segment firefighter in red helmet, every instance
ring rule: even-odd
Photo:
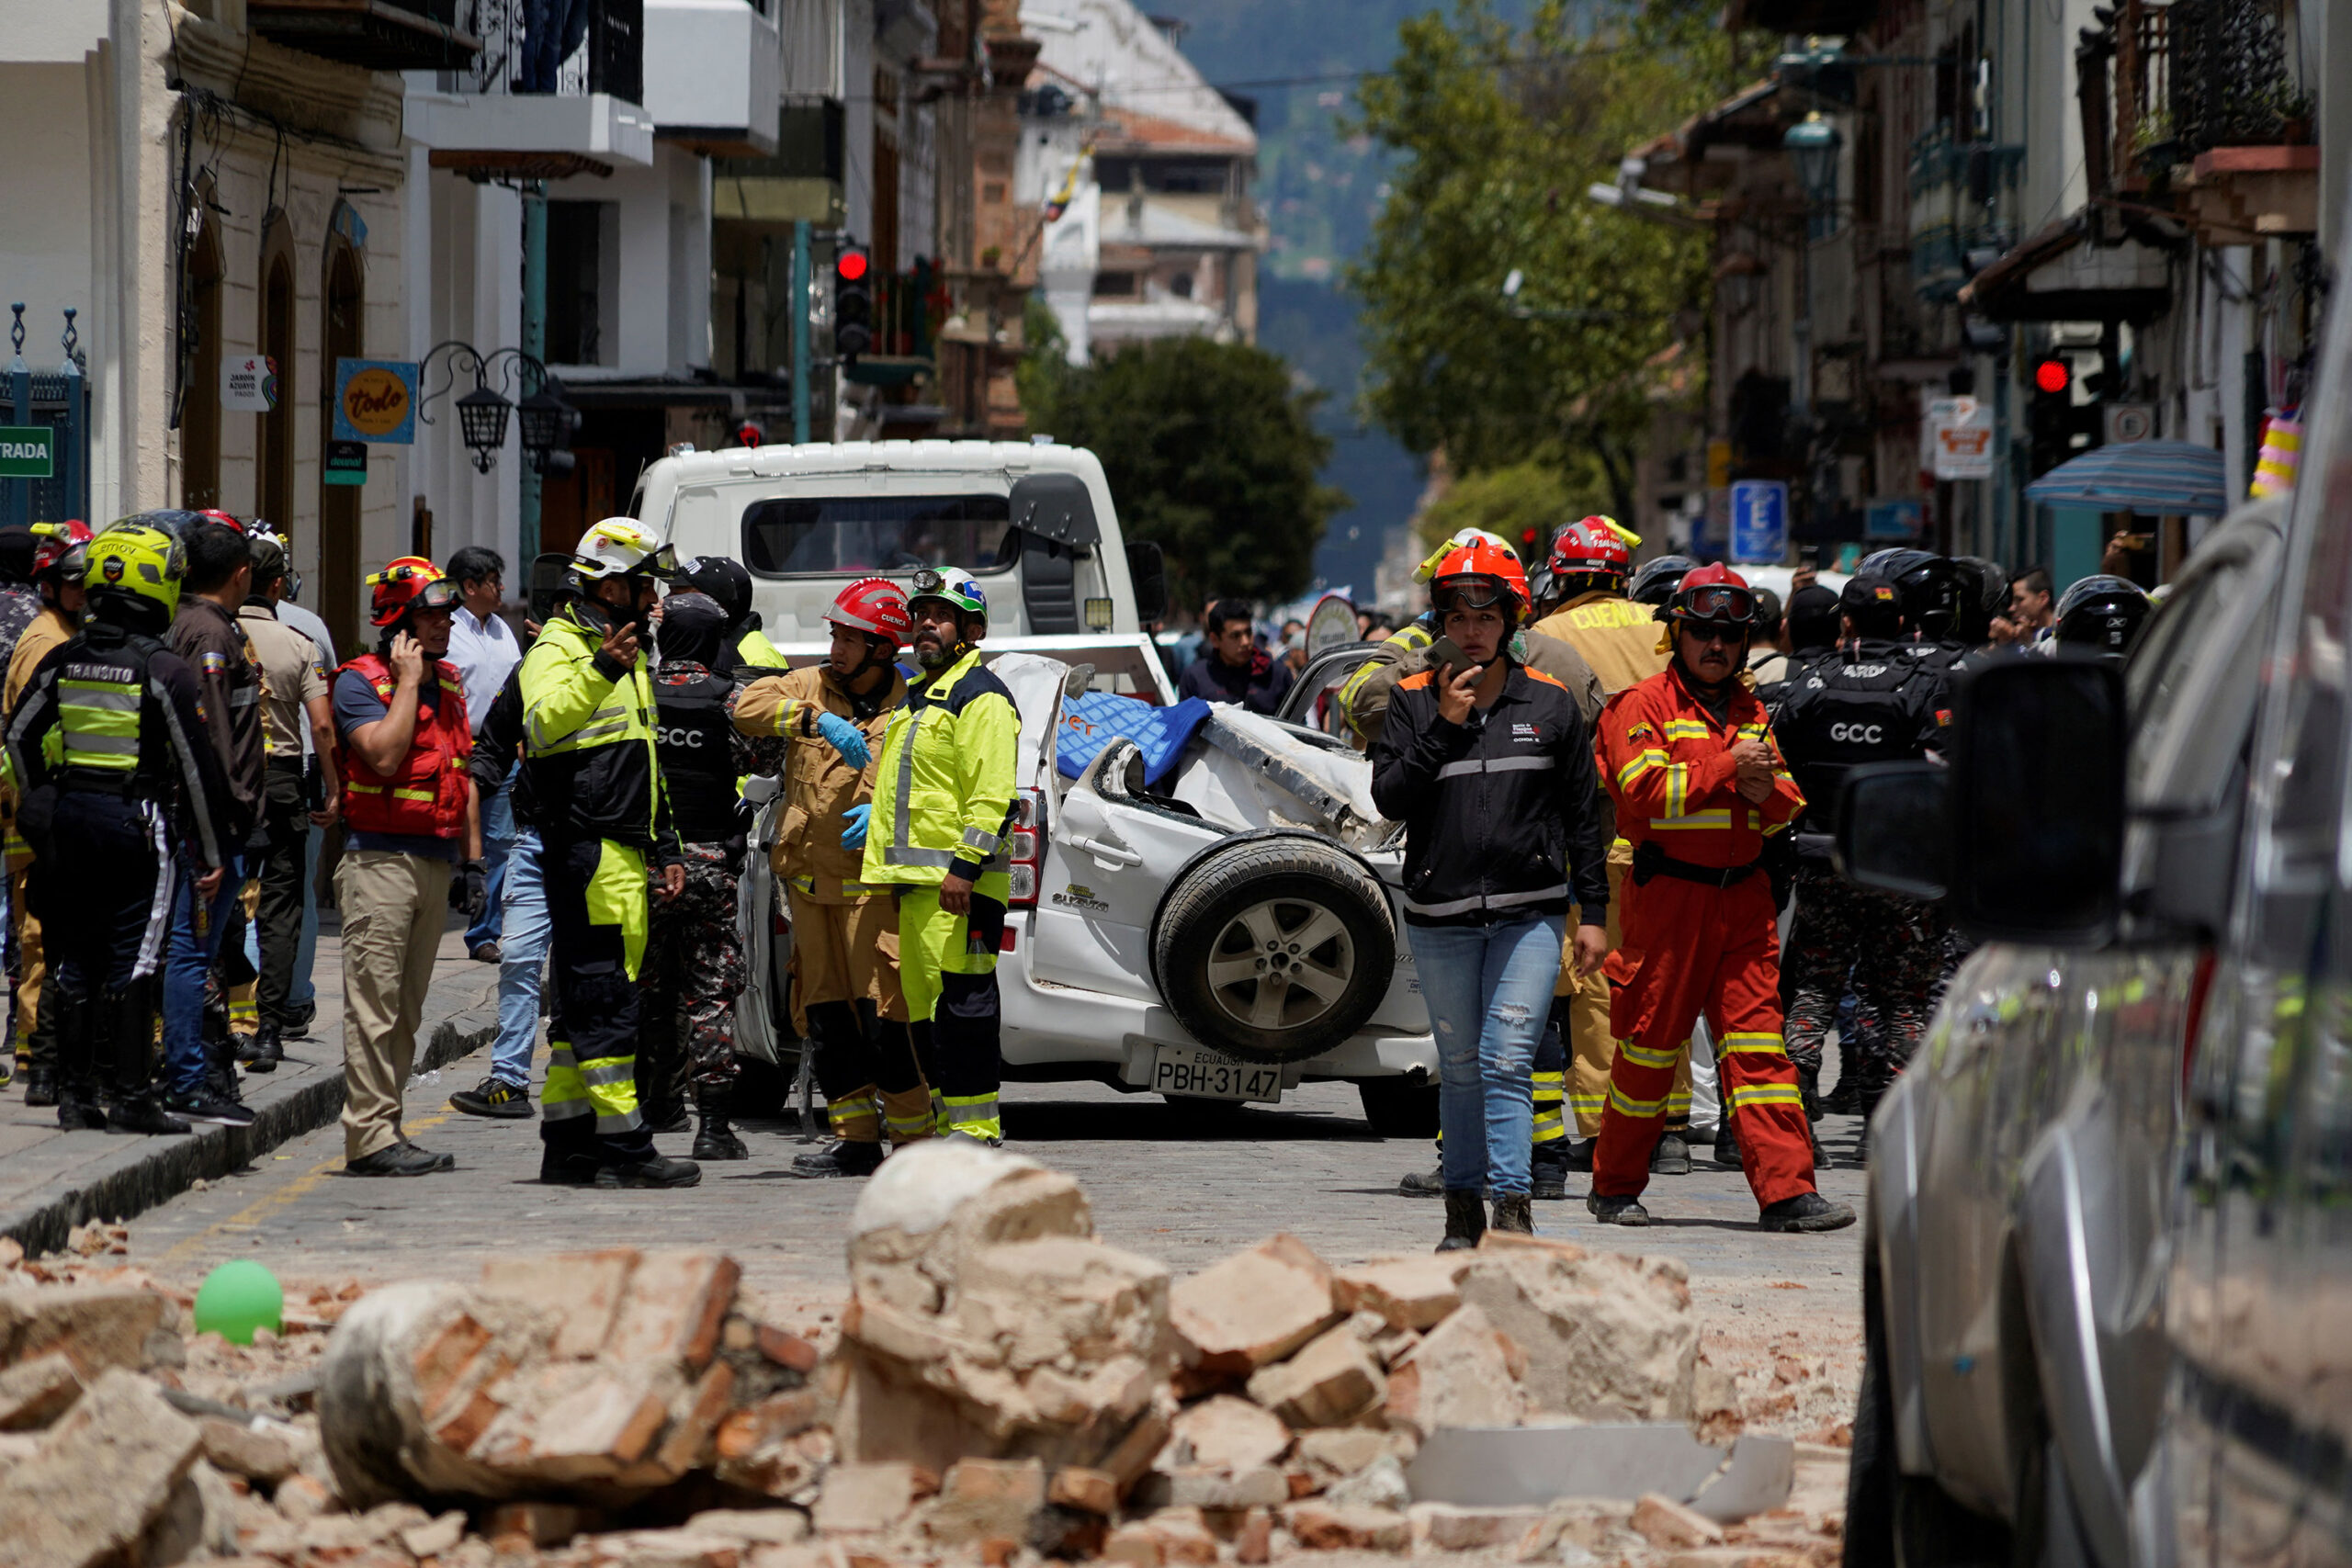
[[[913,632],[906,593],[888,579],[868,577],[844,587],[824,617],[832,629],[830,656],[820,664],[752,681],[734,700],[734,724],[763,750],[763,771],[783,774],[786,806],[771,855],[789,907],[793,935],[791,1006],[796,1032],[815,1043],[815,1077],[827,1100],[834,1145],[796,1161],[795,1175],[812,1178],[864,1176],[883,1159],[885,1133],[892,1147],[930,1135],[933,1126],[933,1094],[918,1065],[897,969],[898,930],[891,891],[862,881],[863,852],[843,840],[860,838],[874,795],[875,766],[890,714],[904,702],[908,687],[894,660]]]
[[[1640,1199],[1664,1123],[1674,1075],[1702,1010],[1721,1037],[1723,1097],[1767,1231],[1821,1231],[1853,1224],[1853,1210],[1816,1193],[1809,1131],[1795,1072],[1783,1044],[1775,903],[1760,863],[1766,836],[1784,831],[1805,804],[1770,734],[1767,713],[1740,678],[1753,626],[1754,592],[1735,571],[1714,565],[1689,572],[1661,612],[1669,668],[1616,694],[1603,711],[1597,745],[1602,775],[1616,805],[1617,831],[1634,846],[1619,950],[1609,958],[1612,1030],[1619,1043],[1595,1156],[1589,1208],[1604,1224],[1648,1224]]]

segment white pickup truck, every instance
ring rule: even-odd
[[[1437,1057],[1410,952],[1400,930],[1401,828],[1382,818],[1370,800],[1370,763],[1341,741],[1231,706],[1216,706],[1156,788],[1145,790],[1143,759],[1133,741],[1112,740],[1075,780],[1057,768],[1066,694],[1091,686],[1167,703],[1173,694],[1147,637],[1026,638],[987,652],[1023,716],[1012,898],[1000,967],[1005,1078],[1014,1081],[1094,1080],[1183,1100],[1273,1103],[1304,1080],[1344,1080],[1357,1085],[1367,1119],[1383,1136],[1430,1136],[1437,1127]],[[745,874],[741,915],[755,983],[739,1006],[739,1049],[781,1066],[797,1062],[785,1002],[789,927],[763,852],[779,808],[763,807]],[[796,665],[822,656],[815,644],[784,649]]]

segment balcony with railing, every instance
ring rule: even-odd
[[[552,178],[653,162],[654,119],[644,107],[646,0],[589,0],[583,24],[571,36],[533,37],[533,17],[563,8],[529,0],[426,0],[453,6],[458,23],[481,43],[469,62],[435,73],[430,88],[413,77],[406,111],[409,133],[432,150],[432,164],[487,178]]]
[[[1949,126],[1939,125],[1913,141],[1908,156],[1909,245],[1914,292],[1924,301],[1951,302],[1974,271],[2016,243],[2016,189],[2024,150],[2018,146],[1955,140]]]
[[[2316,231],[2320,153],[2312,140],[2314,107],[2283,0],[2123,0],[2099,27],[2083,29],[2076,54],[2089,185],[2099,197],[2142,204],[2172,205],[2208,244],[2241,244],[2272,237],[2301,237]]]

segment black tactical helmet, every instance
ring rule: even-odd
[[[1884,577],[1900,589],[1905,624],[1931,640],[1943,641],[1952,635],[1962,596],[1962,580],[1959,569],[1949,559],[1920,548],[1898,547],[1875,552],[1860,564],[1857,574]]]
[[[1986,642],[1991,636],[1991,621],[2006,610],[2010,596],[2007,572],[1999,563],[1973,556],[1955,558],[1953,563],[1961,578],[1957,617],[1952,629],[1952,640],[1973,647]]]
[[[2062,645],[2085,649],[2119,660],[2125,657],[2154,608],[2145,592],[2131,581],[2112,575],[2095,575],[2079,580],[2067,589],[2056,606],[2054,637]]]
[[[730,625],[742,620],[751,611],[752,584],[749,572],[741,563],[725,556],[707,556],[683,566],[673,581],[680,589],[689,589],[709,596],[725,609]]]
[[[1627,598],[1658,607],[1667,604],[1672,598],[1683,577],[1697,567],[1698,563],[1687,556],[1668,555],[1657,558],[1638,568],[1628,584]]]

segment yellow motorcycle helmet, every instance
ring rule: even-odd
[[[129,517],[107,526],[89,545],[83,585],[91,592],[109,591],[132,593],[159,606],[166,623],[175,614],[187,571],[187,554],[178,537]]]

